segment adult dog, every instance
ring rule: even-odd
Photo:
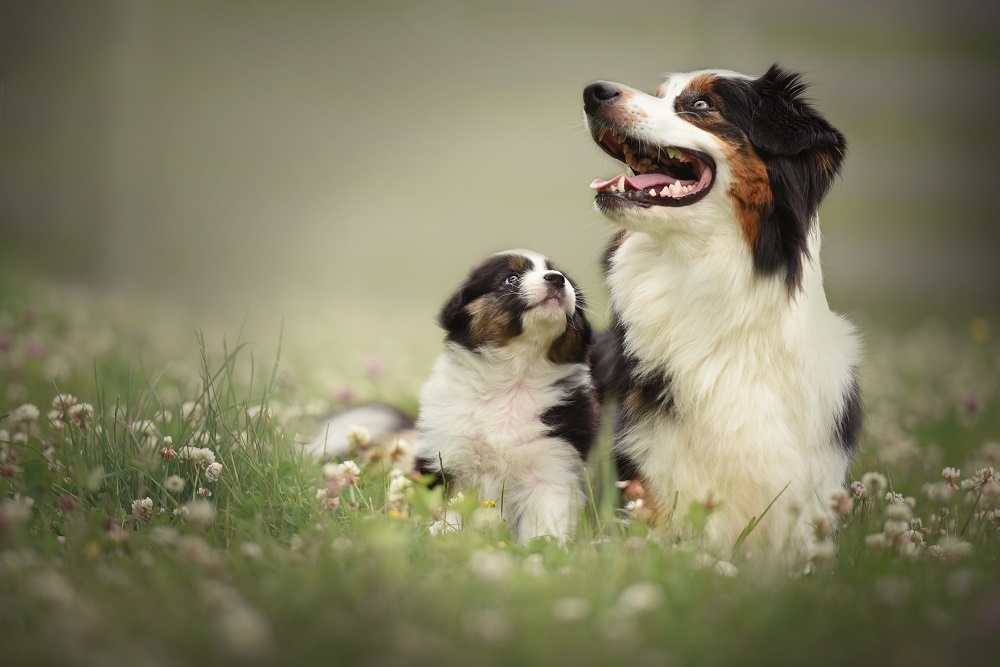
[[[653,96],[621,84],[598,81],[583,90],[586,119],[595,143],[628,168],[610,180],[595,179],[596,206],[617,228],[605,256],[612,322],[609,333],[599,342],[595,375],[619,398],[613,445],[626,474],[640,479],[650,503],[670,530],[682,533],[690,505],[700,502],[711,511],[701,537],[703,548],[728,560],[751,520],[763,518],[743,544],[748,553],[801,557],[808,554],[816,522],[828,518],[830,494],[842,486],[863,422],[857,373],[861,350],[852,325],[829,309],[823,287],[817,209],[840,169],[846,148],[844,136],[804,100],[801,76],[775,66],[758,78],[718,69],[670,75]]]

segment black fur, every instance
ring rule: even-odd
[[[841,447],[852,456],[857,452],[858,441],[864,425],[864,411],[859,382],[856,374],[846,394],[843,411],[838,420],[836,427],[836,438]]]
[[[541,417],[542,421],[549,429],[549,435],[563,439],[573,446],[584,461],[597,436],[600,422],[600,404],[593,386],[588,385],[572,390],[563,402],[547,410]]]
[[[782,272],[789,290],[794,291],[801,283],[803,260],[808,257],[807,242],[810,229],[819,205],[839,172],[847,146],[845,137],[804,99],[805,84],[800,75],[774,65],[762,76],[755,80],[720,77],[714,84],[722,115],[743,131],[766,164],[774,203],[761,219],[753,251],[755,269],[764,275]]]

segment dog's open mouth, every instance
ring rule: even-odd
[[[620,203],[626,202],[639,207],[664,206],[685,206],[695,203],[709,193],[714,181],[714,161],[708,156],[698,151],[670,146],[659,146],[639,141],[609,128],[603,128],[596,132],[596,140],[603,150],[626,165],[629,171],[610,180],[594,179],[589,188],[598,191],[598,200],[611,198]]]

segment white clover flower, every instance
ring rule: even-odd
[[[544,558],[542,554],[538,553],[534,553],[526,556],[522,564],[522,570],[526,573],[532,576],[541,576],[545,574],[546,570],[544,564]]]
[[[317,488],[315,496],[316,500],[325,500],[328,496],[328,490],[325,488]]]
[[[887,503],[894,504],[904,504],[907,500],[899,493],[890,491],[885,494],[885,499]]]
[[[208,481],[213,482],[217,481],[223,472],[223,464],[218,462],[211,462],[206,468],[206,477]]]
[[[618,599],[616,607],[620,613],[627,616],[643,614],[654,610],[662,604],[664,597],[662,587],[654,583],[645,581],[634,583],[623,590]]]
[[[885,476],[877,472],[871,471],[862,476],[861,481],[862,485],[868,490],[869,494],[873,497],[881,495],[883,491],[887,488],[888,482]]]
[[[388,500],[391,506],[398,508],[408,502],[414,491],[412,481],[399,469],[393,468],[390,472],[389,477]]]
[[[17,495],[15,497],[3,499],[0,503],[0,523],[25,523],[30,517],[34,502],[33,498]]]
[[[389,449],[388,451],[389,457],[395,461],[402,460],[408,458],[412,452],[412,448],[409,442],[402,438],[397,438]]]
[[[355,424],[351,424],[346,431],[346,438],[351,450],[367,447],[371,441],[371,434],[368,428]]]
[[[558,598],[553,604],[552,609],[552,615],[557,621],[566,622],[572,622],[581,620],[587,617],[591,612],[591,604],[585,598],[575,597]]]
[[[946,535],[939,540],[937,545],[932,546],[928,550],[932,557],[949,562],[956,562],[963,559],[971,553],[973,549],[972,544],[957,537]]]
[[[154,508],[152,499],[148,497],[135,500],[132,505],[132,515],[137,521],[147,523],[151,520],[154,512]]]
[[[463,492],[458,492],[455,496],[451,497],[448,502],[449,505],[453,505],[461,503],[465,501],[465,496]]]
[[[833,541],[827,540],[813,542],[810,546],[810,557],[812,562],[818,567],[826,569],[834,564],[837,555],[836,546]]]
[[[830,497],[829,506],[832,512],[840,515],[849,516],[853,508],[853,500],[850,494],[844,488],[837,488],[832,493]]]
[[[202,408],[200,404],[192,401],[182,403],[181,408],[181,416],[183,420],[187,420],[189,418],[194,417],[196,418],[200,416],[202,412]]]
[[[179,494],[184,490],[186,483],[184,479],[177,475],[171,475],[164,481],[164,487],[170,494]]]
[[[263,554],[263,550],[257,543],[250,541],[241,543],[240,548],[241,553],[246,557],[252,560],[258,560]]]
[[[31,423],[37,422],[40,417],[40,411],[34,404],[26,403],[13,410],[9,416],[9,420],[12,424]]]
[[[187,522],[191,525],[204,529],[211,525],[214,520],[215,514],[215,508],[211,502],[203,499],[194,499],[183,507],[188,510],[185,516]]]
[[[338,471],[346,483],[353,486],[357,485],[361,470],[353,460],[347,460],[338,465]]]
[[[941,481],[942,482],[925,483],[922,488],[922,492],[930,501],[938,503],[944,503],[949,501],[952,496],[954,491],[949,482]]]
[[[949,485],[954,490],[958,490],[958,486],[955,481],[960,477],[961,471],[953,467],[947,467],[942,470],[942,475]]]
[[[190,509],[186,506],[182,506],[173,510],[173,515],[183,520],[187,520],[190,513]]]
[[[871,496],[868,490],[862,482],[858,481],[855,481],[849,486],[856,500],[863,501],[868,500]]]
[[[473,554],[469,561],[468,566],[471,572],[478,578],[486,582],[496,584],[505,581],[513,573],[515,566],[512,558],[508,553],[501,551],[490,552],[486,551],[480,551]]]
[[[195,493],[200,497],[212,497],[212,491],[205,487],[199,487]]]
[[[912,515],[912,510],[910,506],[904,502],[895,502],[886,506],[885,515],[888,519],[899,521],[908,521]]]
[[[215,455],[213,451],[207,448],[202,448],[190,446],[183,446],[177,453],[178,459],[188,461],[193,465],[200,467],[207,467],[215,462]]]
[[[216,616],[216,625],[220,643],[226,652],[236,658],[247,661],[266,660],[274,654],[274,641],[271,628],[263,614],[242,602],[225,605]]]
[[[68,412],[68,410],[77,404],[78,400],[76,397],[70,394],[59,394],[53,398],[50,406],[53,410],[57,411],[61,414]]]
[[[895,538],[900,536],[909,529],[909,525],[907,521],[890,519],[885,521],[883,530],[886,536],[890,538]]]
[[[980,490],[989,483],[997,480],[997,475],[992,467],[980,468],[972,477],[962,481],[961,488],[964,490]]]
[[[91,424],[94,412],[93,406],[88,403],[78,403],[69,409],[67,413],[68,420],[83,430],[87,430]]]
[[[338,464],[330,463],[325,463],[322,468],[322,474],[325,480],[337,480],[340,476],[340,468]]]

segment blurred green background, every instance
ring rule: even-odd
[[[806,73],[816,105],[846,133],[852,147],[841,179],[823,210],[827,283],[835,308],[877,319],[894,312],[970,314],[995,313],[1000,275],[1000,226],[995,224],[1000,70],[999,5],[961,0],[947,3],[847,0],[835,3],[765,2],[371,2],[4,1],[0,6],[0,261],[38,275],[144,295],[226,322],[248,318],[273,330],[282,316],[294,331],[328,332],[343,322],[380,322],[398,337],[438,338],[431,319],[446,295],[480,256],[509,247],[529,247],[551,255],[586,287],[598,315],[605,311],[597,258],[610,228],[591,208],[590,180],[618,171],[591,143],[582,124],[581,90],[592,79],[609,79],[652,90],[665,72],[718,66],[758,74],[774,61]]]

